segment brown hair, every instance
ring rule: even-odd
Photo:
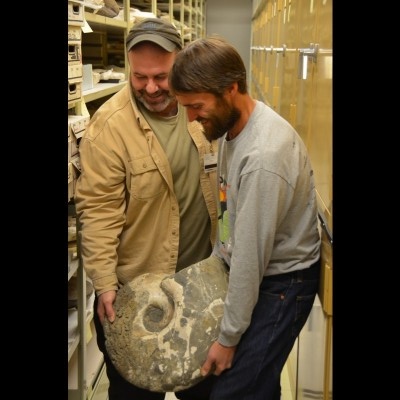
[[[176,93],[211,93],[218,97],[222,96],[225,90],[234,83],[238,82],[238,91],[243,94],[247,93],[246,70],[242,58],[234,47],[227,42],[224,38],[214,35],[207,38],[198,39],[190,43],[181,50],[178,54],[169,75],[169,85],[171,90]]]

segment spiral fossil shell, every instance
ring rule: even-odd
[[[224,263],[218,258],[212,256],[171,275],[148,273],[137,277],[118,291],[115,303],[116,317],[113,323],[104,322],[107,350],[114,365],[121,375],[129,382],[139,387],[156,392],[168,392],[186,389],[201,381],[200,368],[204,362],[211,343],[217,339],[223,311],[223,306],[228,284],[228,273]]]

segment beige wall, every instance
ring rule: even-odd
[[[217,34],[226,38],[230,43],[236,47],[244,62],[247,71],[250,72],[250,53],[251,31],[252,0],[206,0],[206,35]],[[248,73],[248,82],[250,85],[250,78]]]
[[[331,394],[332,358],[331,354],[332,332],[332,279],[333,274],[332,253],[333,228],[332,155],[332,0],[253,0],[252,15],[250,68],[251,72],[251,96],[264,101],[290,122],[303,139],[309,151],[314,171],[319,211],[321,217],[322,245],[321,282],[318,301],[315,310],[315,316],[321,320],[321,326],[302,333],[299,338],[299,343],[292,353],[288,363],[295,365],[294,372],[297,376],[296,398],[302,399],[310,379],[306,372],[311,368],[320,368],[324,372],[317,377],[314,373],[313,389],[327,400]],[[321,352],[312,351],[313,358],[307,357],[307,340],[321,343]],[[290,363],[294,357],[297,361]]]
[[[252,33],[251,70],[252,80],[251,89],[253,96],[266,101],[296,128],[308,147],[313,164],[321,214],[325,217],[328,226],[332,232],[332,0],[254,0],[255,14],[252,23]],[[316,52],[307,57],[301,57],[303,49],[312,54],[313,44]],[[303,79],[298,75],[303,61]]]

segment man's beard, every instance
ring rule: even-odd
[[[175,102],[175,97],[171,95],[168,91],[162,91],[163,95],[165,96],[162,102],[158,103],[149,103],[145,97],[144,91],[141,92],[136,90],[133,90],[135,96],[138,101],[148,110],[152,112],[161,112],[165,110],[172,102]],[[149,97],[148,94],[147,97]]]
[[[220,99],[217,103],[216,112],[210,115],[207,119],[207,125],[203,125],[204,129],[204,133],[206,137],[209,141],[217,139],[221,137],[234,126],[234,125],[240,118],[241,114],[239,110],[233,107],[230,107],[224,99]],[[205,119],[199,117],[196,119],[200,122]]]

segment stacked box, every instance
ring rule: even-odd
[[[74,196],[74,168],[72,162],[68,162],[68,203]]]
[[[82,1],[74,0],[68,0],[68,102],[75,102],[81,100],[82,94],[83,69],[82,64],[82,53],[81,49],[82,43],[82,27],[84,24],[84,6]]]
[[[75,191],[76,181],[80,173],[79,144],[80,140],[85,132],[86,127],[89,122],[90,118],[89,116],[73,115],[69,115],[68,118],[68,195],[70,200],[74,197]]]
[[[83,26],[84,24],[84,8],[83,1],[75,0],[68,0],[68,24],[71,25]]]
[[[80,100],[82,96],[82,89],[81,91],[82,85],[82,80],[81,78],[79,82],[79,77],[77,82],[76,79],[68,79],[68,102],[73,102]]]
[[[71,43],[75,42],[80,43],[81,43],[82,39],[82,30],[81,26],[69,25],[68,26],[68,42]]]
[[[71,65],[82,64],[81,49],[81,43],[79,42],[74,41],[70,42],[69,40],[68,45],[68,65]]]
[[[72,157],[78,154],[79,144],[80,140],[85,132],[86,127],[89,122],[90,116],[70,115],[68,117],[68,162],[71,162]]]
[[[75,65],[68,65],[68,79],[70,82],[74,82],[77,79],[82,81],[83,77],[83,68],[82,64],[79,64]]]
[[[77,102],[82,100],[83,73],[82,54],[82,26],[84,26],[84,2],[79,0],[68,0],[68,92],[67,90],[69,107],[70,109]],[[75,184],[80,171],[79,154],[79,142],[89,121],[89,116],[69,115],[68,120],[68,202],[75,196]]]
[[[75,192],[76,182],[80,174],[81,169],[79,156],[78,154],[72,157],[70,162],[68,162],[68,201],[69,201],[74,198]]]

